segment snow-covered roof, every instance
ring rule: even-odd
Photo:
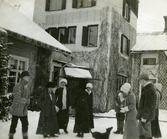
[[[163,32],[155,32],[151,33],[142,33],[137,35],[137,40],[136,45],[130,50],[133,52],[148,51],[163,51],[161,50],[166,51],[167,49],[167,33]]]
[[[77,78],[87,78],[92,79],[92,77],[89,71],[89,70],[77,68],[70,68],[66,67],[64,68],[66,76]]]
[[[69,54],[71,53],[71,51],[59,42],[49,34],[43,29],[36,24],[27,17],[24,15],[19,11],[5,2],[4,0],[0,0],[0,27],[7,30],[18,34],[34,40],[44,44],[48,46],[50,46],[56,50],[61,51],[63,51]]]

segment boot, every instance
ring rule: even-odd
[[[14,134],[13,133],[9,133],[9,139],[14,139]]]
[[[82,132],[81,131],[80,137],[83,138],[84,137],[84,133]]]
[[[28,139],[28,136],[23,136],[23,139]]]
[[[154,139],[151,137],[147,137],[149,138],[145,138],[148,139]]]
[[[123,134],[123,128],[120,128],[120,134]]]
[[[139,136],[139,139],[145,139],[145,137],[146,136],[143,135]]]
[[[112,133],[119,134],[120,134],[120,128],[118,128],[117,131],[116,131]]]
[[[28,139],[28,133],[26,132],[24,133],[22,133],[23,137],[23,139]]]
[[[64,131],[67,135],[68,133],[67,129],[64,129]]]

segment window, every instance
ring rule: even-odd
[[[66,5],[66,0],[46,0],[46,11],[54,11],[61,10],[65,9]]]
[[[90,25],[92,26],[83,27],[82,42],[82,46],[91,47],[97,47],[98,33],[98,25]]]
[[[130,19],[130,15],[131,13],[130,6],[127,2],[127,0],[124,0],[123,3],[123,16],[129,23]]]
[[[143,58],[143,65],[156,65],[156,58]]]
[[[23,70],[28,70],[28,65],[29,59],[27,58],[20,57],[16,56],[12,56],[12,58],[9,63],[10,67],[11,65],[11,69],[9,75],[10,76],[14,77],[13,78],[9,78],[9,83],[8,92],[13,92],[13,88],[15,85],[15,84],[19,82],[19,76]]]
[[[76,27],[69,27],[68,40],[68,44],[75,44],[76,38]]]
[[[66,28],[62,27],[64,28],[59,28],[58,31],[58,41],[63,44],[67,43],[66,42]]]
[[[117,90],[120,90],[121,85],[122,85],[127,82],[127,77],[124,75],[122,75],[118,74],[117,77]]]
[[[129,55],[130,51],[129,53],[130,49],[130,41],[126,36],[122,34],[121,37],[121,53],[126,56],[130,56]]]
[[[73,8],[81,8],[92,7],[96,5],[96,0],[73,0]]]
[[[47,32],[61,43],[64,44],[75,44],[76,38],[76,26],[70,26],[72,27],[67,27],[53,28],[46,29]]]

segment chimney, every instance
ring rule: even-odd
[[[164,32],[167,32],[167,16],[164,16],[165,24]]]

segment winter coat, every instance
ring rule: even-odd
[[[122,113],[120,112],[121,108],[123,108],[125,105],[125,100],[121,100],[119,94],[121,93],[119,92],[118,92],[115,99],[115,112],[118,113]]]
[[[136,118],[137,113],[136,106],[136,99],[134,94],[132,93],[131,93],[127,96],[125,101],[127,102],[124,104],[128,107],[128,111],[124,114],[126,115],[125,122],[124,130],[123,139],[138,139],[139,136],[138,131],[138,122]]]
[[[22,79],[18,84],[16,84],[13,90],[14,96],[13,102],[10,109],[10,113],[15,116],[19,116],[22,117],[27,115],[27,109],[30,102],[30,91],[27,84],[27,86],[25,86],[26,82]]]
[[[70,101],[68,92],[68,88],[67,91],[66,105],[67,109],[62,110],[63,102],[62,104],[63,94],[63,87],[62,89],[61,87],[57,89],[55,93],[56,101],[56,105],[59,109],[57,116],[58,119],[59,129],[67,129],[68,124],[69,120],[69,113]]]
[[[57,114],[55,107],[56,106],[55,95],[56,94],[51,93],[51,98],[48,92],[46,92],[41,94],[38,100],[38,105],[40,106],[41,110],[39,118],[38,125],[37,129],[36,134],[43,134],[41,135],[52,134],[59,133],[58,127]]]
[[[154,85],[151,83],[148,84],[142,88],[141,96],[138,108],[137,119],[141,120],[141,118],[148,120],[146,121],[151,121],[155,119],[155,115],[156,99],[156,91]]]
[[[88,95],[88,92],[82,90],[81,89],[78,93],[76,101],[75,109],[76,113],[75,118],[74,133],[84,132],[85,133],[89,133],[90,128],[93,128],[94,126],[93,117],[92,108],[93,104],[92,97],[93,99],[93,94]]]

